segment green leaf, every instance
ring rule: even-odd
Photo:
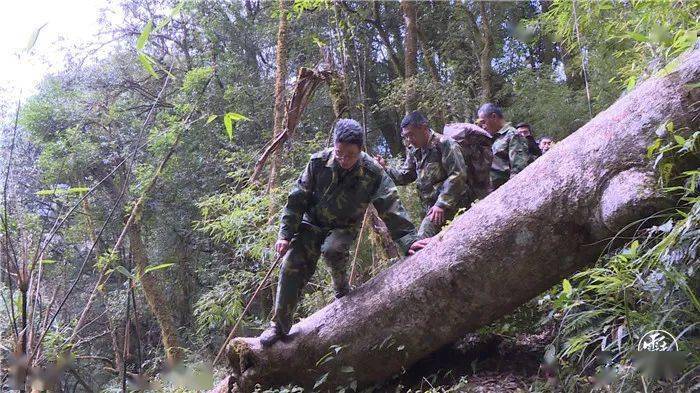
[[[700,88],[700,82],[697,83],[687,84],[684,86],[689,90],[695,89],[696,88]]]
[[[229,140],[233,140],[233,123],[240,121],[249,121],[250,119],[241,114],[232,112],[229,112],[224,115],[223,120],[224,124]]]
[[[50,259],[42,259],[41,262],[42,265],[48,265],[56,263],[56,260]]]
[[[666,129],[669,133],[673,133],[674,131],[674,123],[671,121],[670,121],[665,124]]]
[[[654,142],[647,148],[647,158],[650,159],[656,151],[660,148],[662,140],[660,138],[656,138]]]
[[[225,115],[229,116],[233,121],[249,121],[250,119],[243,115],[238,113],[230,112]]]
[[[562,284],[563,286],[563,292],[568,296],[570,296],[573,290],[572,286],[568,279],[564,279]]]
[[[345,366],[341,367],[341,372],[346,373],[353,373],[355,371],[353,367],[351,366]]]
[[[174,263],[164,263],[159,265],[151,266],[147,267],[144,271],[144,274],[146,274],[152,271],[163,269],[167,268],[174,265]]]
[[[29,41],[25,49],[26,52],[29,52],[34,46],[42,29],[49,23],[47,22],[46,22],[33,31]]]
[[[327,380],[329,373],[326,373],[320,377],[316,382],[313,388],[314,389],[315,389],[322,385]]]
[[[329,352],[320,359],[319,360],[316,364],[316,366],[319,366],[333,360],[335,358],[332,356],[332,352]]]
[[[324,41],[323,41],[317,36],[313,36],[312,38],[312,42],[316,44],[317,46],[322,48],[323,47],[327,45]]]
[[[184,0],[181,0],[172,10],[170,16],[172,18],[177,16],[181,11],[184,5]]]
[[[179,14],[184,4],[184,0],[178,3],[171,11],[170,15],[169,16],[162,19],[158,24],[153,31],[157,31],[161,29],[170,23],[171,20]]]
[[[629,37],[636,41],[643,42],[648,42],[649,40],[650,39],[646,36],[640,33],[636,32],[630,32],[629,35]]]
[[[41,190],[36,192],[35,195],[40,196],[58,195],[75,194],[82,194],[87,192],[90,188],[82,187],[74,187],[67,189],[61,189]]]
[[[685,145],[686,141],[682,136],[678,135],[674,135],[674,138],[677,144],[682,146]]]
[[[115,267],[115,271],[119,272],[120,273],[126,277],[132,279],[134,279],[134,275],[123,266],[121,265],[119,265]]]
[[[153,27],[152,21],[149,20],[147,24],[139,36],[136,43],[136,47],[137,51],[141,52],[145,46],[146,43],[152,31]]]
[[[219,116],[216,115],[212,115],[208,117],[206,123],[207,124],[211,123],[214,120]]]
[[[223,119],[224,124],[229,140],[233,140],[233,132],[232,119],[226,114]]]
[[[171,20],[172,19],[168,17],[163,19],[156,25],[156,26],[153,30],[153,31],[157,31],[163,28],[167,25],[168,25]]]
[[[152,61],[153,61],[150,57],[143,53],[139,53],[139,60],[144,69],[150,74],[156,78],[159,78],[158,74],[155,71],[152,65]]]

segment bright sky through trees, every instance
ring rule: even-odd
[[[60,69],[66,52],[65,48],[92,41],[99,29],[100,10],[108,3],[104,0],[35,0],[9,1],[5,0],[0,13],[0,52],[0,85],[3,89],[2,95],[8,94],[14,96],[22,89],[24,97],[28,94],[47,72]],[[45,24],[33,49],[33,55],[19,59],[17,55],[25,49],[34,31]]]

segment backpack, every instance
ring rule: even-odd
[[[491,190],[490,170],[493,158],[492,146],[493,140],[491,134],[476,125],[468,123],[453,123],[445,125],[443,135],[452,139],[458,143],[461,149],[465,162],[467,170],[467,181],[470,191],[470,200],[483,199]]]

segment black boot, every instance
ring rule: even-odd
[[[264,331],[263,331],[259,337],[261,343],[263,347],[269,347],[284,336],[284,334],[278,327],[274,322],[271,322],[269,327]]]

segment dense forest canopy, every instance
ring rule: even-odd
[[[210,366],[238,318],[237,336],[257,335],[269,320],[276,284],[270,279],[243,316],[243,311],[275,257],[279,212],[311,153],[330,146],[334,123],[343,116],[358,120],[366,130],[366,152],[385,156],[396,166],[406,157],[399,122],[408,111],[420,110],[439,133],[447,123],[476,121],[478,108],[488,101],[502,107],[509,123],[528,122],[535,137],[561,141],[644,80],[672,72],[681,54],[695,47],[700,26],[700,3],[693,1],[553,1],[481,2],[477,1],[185,0],[121,0],[101,23],[101,31],[88,46],[67,49],[62,70],[44,76],[30,96],[5,95],[2,100],[2,161],[3,198],[0,285],[0,392],[22,383],[29,369],[61,370],[56,375],[46,372],[42,378],[63,391],[125,391],[150,381],[174,392],[178,384],[203,390],[226,372],[224,362]],[[594,268],[579,273],[478,334],[505,337],[551,329],[534,362],[545,366],[512,384],[534,391],[592,389],[603,367],[592,365],[598,348],[610,351],[620,377],[612,383],[615,391],[687,387],[698,382],[698,189],[699,168],[675,169],[673,157],[698,155],[698,130],[677,130],[670,122],[662,134],[674,135],[670,143],[660,140],[648,149],[679,205],[658,215],[666,219],[647,232],[639,231],[621,248],[610,249]],[[653,326],[673,331],[682,349],[691,353],[680,374],[669,380],[645,379],[629,367],[638,336]],[[370,224],[351,251],[355,284],[363,283],[394,262],[397,250]],[[449,366],[416,382],[398,381],[392,390],[466,391],[479,366],[475,359],[470,369],[444,376]],[[297,314],[309,315],[334,300],[328,270],[319,268],[303,295]],[[321,76],[291,131],[285,111],[306,67]],[[398,190],[414,221],[423,215],[413,186]],[[284,131],[290,134],[262,165],[256,180],[250,179],[265,148]],[[31,43],[20,57],[39,56]],[[39,28],[30,41],[43,39]],[[185,365],[168,374],[164,371],[178,364]]]

